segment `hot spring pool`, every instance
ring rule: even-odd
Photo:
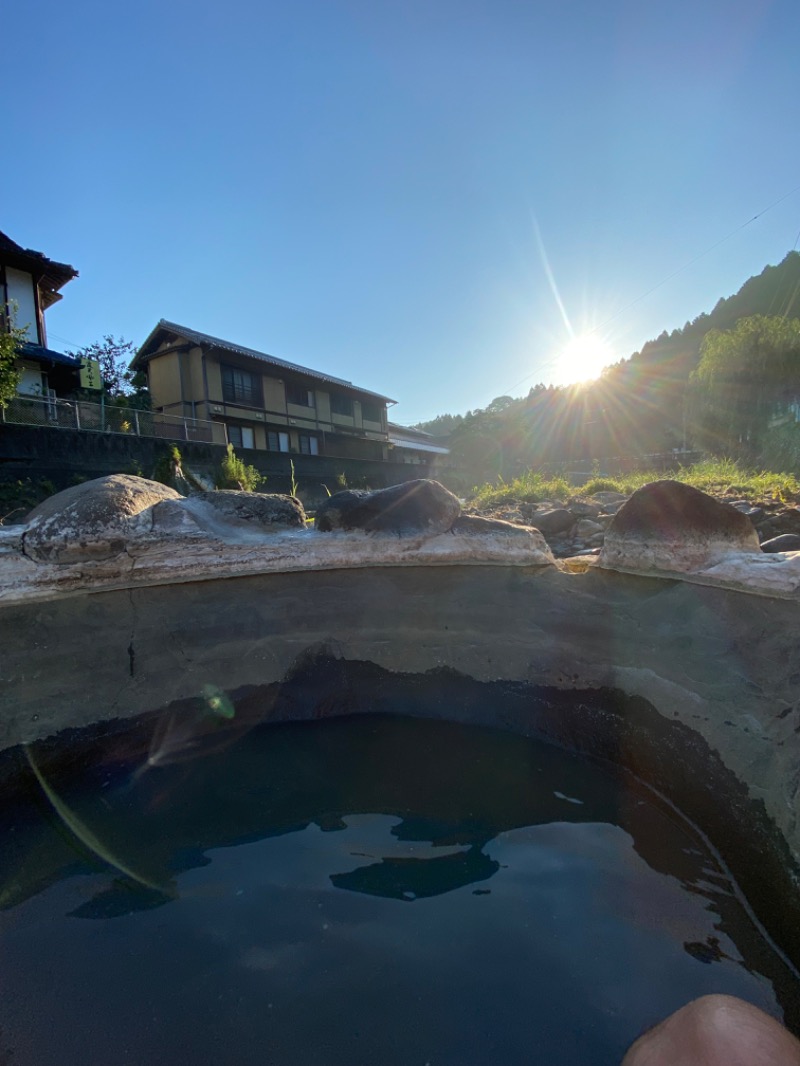
[[[790,972],[754,923],[729,876],[692,826],[628,775],[534,740],[475,726],[371,715],[316,722],[259,726],[232,743],[184,744],[162,765],[142,770],[120,758],[44,781],[5,805],[0,826],[0,1062],[21,1066],[107,1066],[117,1063],[270,1066],[617,1064],[631,1041],[645,1028],[694,997],[711,991],[739,995],[780,1018],[797,990]]]

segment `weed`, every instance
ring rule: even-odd
[[[19,522],[35,506],[56,492],[55,485],[49,479],[43,478],[34,481],[28,478],[8,482],[0,483],[0,525],[4,524],[6,520],[13,519]]]
[[[242,491],[255,492],[260,484],[267,479],[253,466],[247,464],[235,455],[233,444],[229,443],[226,450],[226,455],[222,460],[216,478],[216,485],[218,489],[237,489]]]

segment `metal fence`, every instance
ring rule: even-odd
[[[146,437],[201,442],[224,445],[228,442],[225,424],[176,415],[119,407],[109,404],[97,404],[81,401],[16,396],[0,411],[0,417],[3,423],[98,432],[106,432]]]

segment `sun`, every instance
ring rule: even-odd
[[[558,359],[559,375],[563,380],[573,383],[595,380],[604,368],[614,361],[610,346],[591,332],[573,337],[563,349]]]

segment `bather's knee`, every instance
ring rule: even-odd
[[[707,995],[691,1002],[670,1016],[636,1041],[625,1056],[622,1066],[800,1066],[800,1043],[779,1023],[751,1004],[727,995]]]

